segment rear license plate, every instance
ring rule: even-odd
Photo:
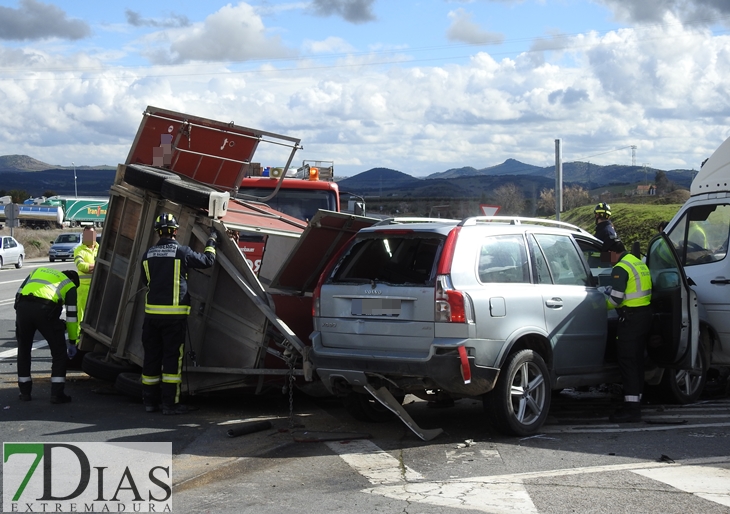
[[[401,312],[401,299],[364,298],[366,299],[353,299],[351,306],[351,314],[358,316],[399,316]]]

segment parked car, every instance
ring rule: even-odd
[[[615,311],[609,311],[599,282],[611,265],[600,260],[600,241],[582,229],[564,223],[518,218],[495,217],[410,223],[383,222],[361,230],[321,276],[314,293],[313,362],[327,390],[344,399],[347,410],[360,420],[380,421],[399,409],[385,408],[372,391],[384,388],[398,401],[410,393],[426,400],[469,397],[482,398],[490,422],[502,433],[517,435],[534,434],[547,419],[552,390],[620,381],[615,342]],[[706,375],[707,356],[698,350],[699,330],[696,299],[665,235],[652,239],[647,256],[654,283],[652,302],[656,322],[648,349],[650,369],[645,376],[650,384],[659,384],[664,375],[671,377],[673,399],[684,403],[697,399]],[[660,259],[668,248],[669,262]]]
[[[10,264],[14,264],[17,269],[22,268],[25,255],[25,251],[24,246],[12,237],[10,236],[2,236],[2,244],[0,250],[0,267]]]
[[[58,235],[55,241],[51,241],[52,245],[49,250],[49,261],[53,262],[58,259],[64,262],[68,259],[73,259],[74,249],[81,244],[81,235],[80,231],[75,233],[63,233]]]

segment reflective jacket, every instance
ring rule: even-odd
[[[213,240],[208,240],[203,254],[194,252],[191,248],[179,244],[175,239],[167,238],[161,238],[157,244],[148,249],[142,261],[143,279],[148,288],[145,305],[145,312],[147,316],[186,317],[190,311],[190,297],[187,286],[188,268],[208,268],[214,264],[216,255],[215,244]]]
[[[41,267],[31,272],[21,285],[16,294],[15,305],[22,301],[32,301],[38,303],[57,307],[58,311],[57,317],[61,315],[61,307],[66,304],[66,324],[69,340],[78,341],[79,331],[79,325],[77,317],[77,289],[73,281],[60,271],[52,268],[45,268]]]
[[[74,263],[77,269],[82,286],[86,283],[87,288],[92,277],[92,273],[89,269],[89,265],[95,263],[99,245],[95,242],[92,248],[84,244],[77,246],[74,251]]]
[[[626,252],[621,257],[612,270],[612,289],[607,301],[608,308],[630,308],[646,306],[651,303],[652,284],[650,271],[645,263],[630,253]]]

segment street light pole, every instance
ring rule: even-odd
[[[77,183],[77,178],[75,164],[73,161],[72,164],[74,172],[74,183],[75,193],[75,197],[78,198]]]

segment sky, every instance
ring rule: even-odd
[[[532,165],[549,166],[555,164],[555,139],[562,140],[562,161],[647,166],[658,169],[696,169],[730,134],[730,0],[268,0],[226,3],[215,0],[173,0],[154,2],[137,0],[72,1],[0,0],[0,155],[23,154],[61,167],[123,164],[148,105],[301,139],[294,161],[333,160],[337,176],[351,176],[380,166],[419,176],[467,166],[482,169],[513,158]],[[263,149],[254,159],[266,167],[286,164],[279,152]]]

